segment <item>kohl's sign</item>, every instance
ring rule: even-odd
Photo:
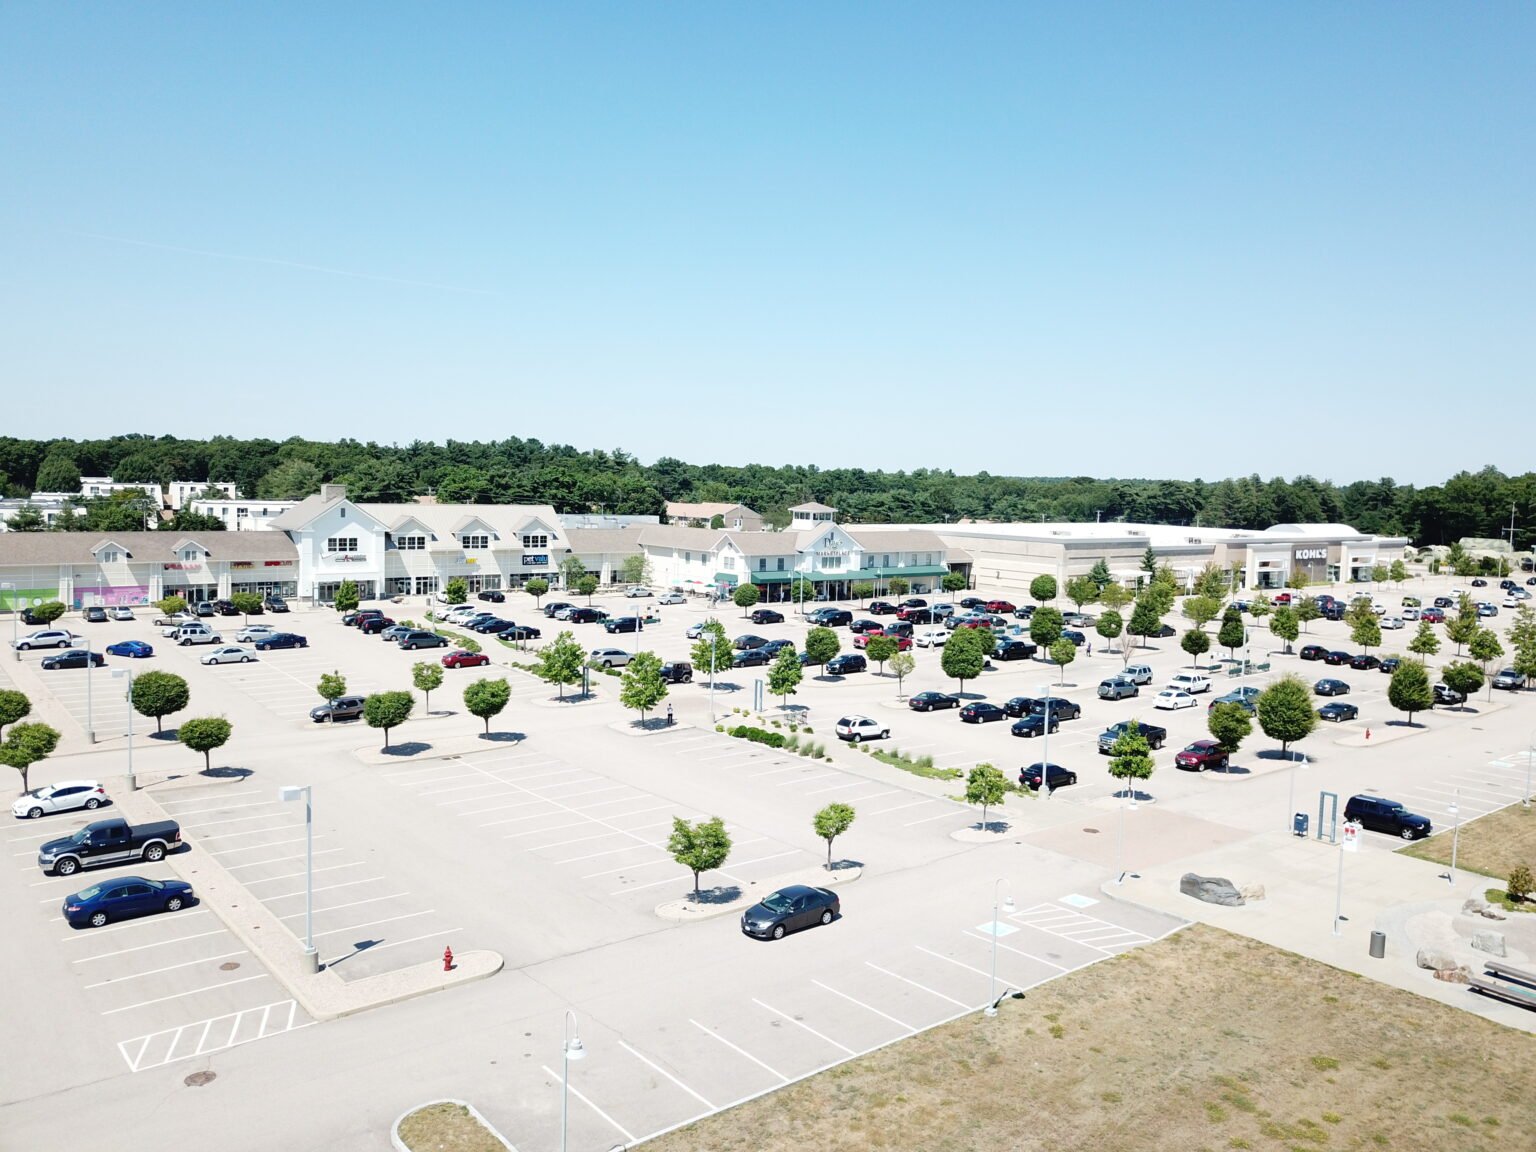
[[[1303,561],[1326,560],[1327,556],[1327,548],[1308,548],[1306,549],[1296,549],[1294,553],[1294,559],[1298,561]]]

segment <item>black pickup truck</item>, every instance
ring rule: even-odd
[[[160,821],[133,826],[121,819],[110,819],[91,823],[67,837],[45,842],[38,850],[38,864],[48,874],[69,876],[83,868],[140,860],[158,861],[181,844],[181,830],[175,821]]]
[[[1160,749],[1167,739],[1167,730],[1161,727],[1138,722],[1127,721],[1114,724],[1101,734],[1098,740],[1098,750],[1100,754],[1109,755],[1121,735],[1134,727],[1148,743],[1151,749]]]

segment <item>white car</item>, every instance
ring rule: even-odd
[[[1402,618],[1397,616],[1384,616],[1379,622],[1379,627],[1384,630],[1397,630],[1404,628],[1404,622]]]
[[[471,617],[480,613],[482,609],[477,606],[465,605],[460,605],[449,610],[440,617],[445,623],[458,624]]]
[[[19,651],[25,651],[34,648],[54,648],[65,649],[75,646],[82,638],[66,630],[42,630],[14,641],[12,646]]]
[[[250,662],[258,659],[257,654],[250,649],[237,645],[227,645],[211,649],[200,658],[200,663],[207,665]]]
[[[554,619],[563,621],[569,619],[570,613],[576,609],[577,605],[567,605],[556,610],[554,614]]]
[[[201,621],[197,616],[191,613],[183,612],[170,617],[169,625],[161,628],[160,634],[164,637],[175,637],[182,627],[193,625],[200,625]]]
[[[108,798],[101,785],[95,781],[65,781],[53,785],[40,787],[24,793],[13,803],[12,812],[14,817],[35,819],[49,813],[78,809],[94,810],[107,802]]]
[[[674,590],[665,593],[658,599],[658,604],[663,605],[680,605],[686,603],[686,598],[682,592]]]
[[[274,626],[265,624],[247,625],[235,633],[235,640],[244,643],[252,643],[265,637],[275,634],[277,630]]]
[[[1154,698],[1154,707],[1158,709],[1175,710],[1186,708],[1192,708],[1197,704],[1194,696],[1184,691],[1173,689],[1165,689],[1157,694]]]
[[[1371,603],[1371,610],[1378,616],[1386,615],[1387,607],[1383,602],[1374,599]]]
[[[624,650],[616,648],[596,648],[590,654],[589,660],[592,664],[607,668],[614,668],[626,666],[632,658],[632,654]]]
[[[626,588],[625,595],[628,598],[647,598],[653,595],[648,587],[636,585]]]
[[[115,606],[108,609],[108,615],[111,620],[118,621],[131,621],[135,619],[132,608],[127,606]]]
[[[698,621],[689,625],[685,632],[686,639],[694,640],[699,639],[702,635],[707,622],[705,621]]]
[[[930,648],[944,646],[949,638],[950,633],[942,628],[932,628],[917,634],[914,638],[914,644],[918,647]]]
[[[1401,614],[1401,618],[1406,621],[1417,621],[1420,617],[1420,611],[1419,607],[1409,606],[1402,609]]]
[[[1517,609],[1523,605],[1521,599],[1512,595],[1507,595],[1501,604],[1505,608]]]
[[[862,715],[854,715],[839,719],[835,727],[836,734],[839,738],[856,744],[866,739],[888,739],[890,734],[889,729],[873,719]]]

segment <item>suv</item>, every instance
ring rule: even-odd
[[[1154,677],[1153,671],[1149,665],[1143,663],[1127,664],[1121,675],[1138,685],[1147,685],[1151,683]]]
[[[554,601],[544,605],[542,609],[543,614],[548,618],[555,618],[557,612],[563,609],[569,609],[575,607],[567,602]]]
[[[661,670],[661,677],[665,682],[674,684],[691,682],[693,674],[691,663],[684,661],[671,661],[663,663]]]
[[[853,617],[851,611],[833,608],[822,608],[812,612],[808,618],[812,622],[817,626],[828,627],[846,626],[852,622]]]
[[[1109,727],[1098,739],[1098,751],[1102,754],[1109,755],[1118,738],[1134,726],[1147,741],[1150,748],[1154,750],[1161,748],[1166,741],[1167,733],[1166,729],[1138,722],[1121,722]]]
[[[267,612],[280,613],[285,613],[289,612],[289,608],[286,602],[281,596],[273,595],[269,595],[263,601],[263,607]]]
[[[356,719],[363,715],[365,699],[362,695],[349,695],[340,697],[333,701],[323,704],[311,709],[309,714],[311,719],[316,722]]]
[[[597,648],[592,650],[588,661],[594,665],[606,668],[613,668],[622,667],[628,664],[632,658],[632,654],[622,649],[614,648]]]
[[[1459,705],[1464,704],[1467,698],[1465,694],[1458,692],[1442,682],[1433,685],[1433,702],[1437,705]]]
[[[1504,668],[1492,679],[1492,688],[1511,690],[1523,689],[1526,685],[1526,677],[1512,668]]]
[[[66,630],[47,630],[37,632],[13,642],[13,647],[20,651],[24,651],[34,648],[44,648],[48,647],[64,649],[70,647],[78,638]]]
[[[992,655],[995,659],[1006,661],[1032,658],[1038,650],[1034,643],[1019,639],[1008,639],[1000,642]]]
[[[608,617],[608,613],[594,607],[579,607],[570,611],[565,618],[568,623],[585,623],[604,622]]]
[[[865,656],[854,653],[845,653],[835,657],[825,665],[825,672],[831,675],[841,676],[852,673],[863,672],[867,670],[867,662]]]
[[[1082,710],[1080,705],[1064,698],[1054,697],[1046,697],[1032,700],[1027,710],[1031,714],[1048,715],[1052,721],[1080,719]]]
[[[1204,771],[1209,768],[1226,769],[1229,763],[1228,756],[1217,741],[1209,739],[1200,739],[1189,744],[1175,756],[1175,767],[1182,769],[1191,769],[1197,771]]]
[[[194,644],[213,644],[223,642],[220,636],[202,624],[190,624],[179,627],[174,638],[176,643],[181,646],[188,646]]]
[[[1135,682],[1127,677],[1112,677],[1101,682],[1098,687],[1097,692],[1100,699],[1118,700],[1128,697],[1135,697],[1139,695],[1139,687]]]
[[[866,716],[856,715],[840,718],[835,727],[836,734],[840,739],[857,744],[866,739],[885,739],[889,737],[889,728]]]
[[[1366,829],[1396,835],[1405,840],[1412,840],[1429,836],[1432,830],[1432,822],[1427,818],[1407,811],[1401,803],[1383,798],[1357,795],[1349,799],[1345,808],[1345,819],[1359,823]]]
[[[641,631],[641,621],[639,617],[631,616],[624,616],[603,621],[604,630],[610,634],[636,632]]]
[[[1170,678],[1168,684],[1169,688],[1186,692],[1192,695],[1208,692],[1212,689],[1210,678],[1202,675],[1190,673],[1179,673]]]
[[[1329,653],[1325,646],[1315,644],[1309,644],[1302,647],[1299,653],[1299,658],[1304,661],[1324,660]]]
[[[449,647],[448,639],[430,631],[417,629],[400,636],[396,643],[401,650],[415,650],[423,648]]]

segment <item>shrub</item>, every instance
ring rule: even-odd
[[[745,739],[757,743],[763,744],[779,750],[785,746],[786,738],[781,732],[771,732],[760,728],[744,725],[740,725],[729,730],[728,734],[733,737]]]
[[[1518,902],[1525,902],[1536,887],[1530,868],[1523,864],[1517,866],[1511,871],[1506,883],[1506,890],[1511,900]]]

